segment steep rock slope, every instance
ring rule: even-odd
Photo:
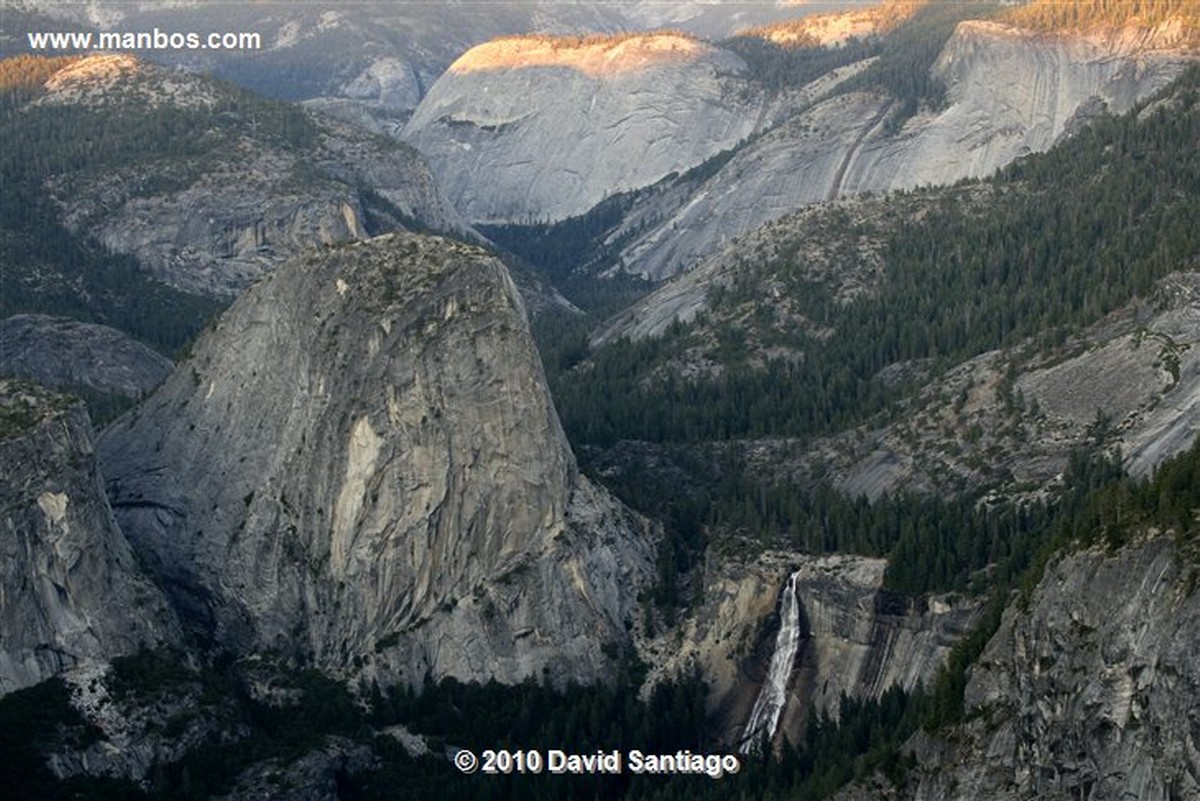
[[[0,379],[0,561],[0,694],[35,684],[82,661],[104,659],[177,639],[179,629],[160,591],[140,572],[129,545],[114,521],[95,460],[88,419],[81,404],[23,382]]]
[[[909,691],[933,681],[955,643],[967,632],[978,616],[979,601],[941,596],[909,597],[882,590],[885,560],[849,555],[813,556],[767,553],[748,565],[729,560],[705,577],[704,602],[678,628],[647,645],[645,659],[655,666],[655,675],[669,675],[696,664],[710,687],[709,708],[728,745],[738,742],[771,658],[774,635],[779,626],[780,593],[792,572],[797,572],[796,590],[801,612],[801,639],[788,687],[788,699],[776,734],[800,743],[809,706],[837,717],[841,694],[857,699],[877,698],[894,685]]]
[[[768,376],[773,384],[844,366],[904,403],[897,411],[837,424],[840,433],[774,425],[787,414],[786,403],[757,419],[766,421],[743,450],[758,474],[771,483],[789,472],[799,486],[813,486],[821,475],[852,496],[913,490],[947,496],[985,486],[1047,488],[1066,470],[1072,450],[1120,445],[1128,471],[1143,477],[1165,458],[1187,447],[1195,436],[1198,396],[1195,200],[1196,71],[1191,69],[1178,82],[1125,115],[1095,122],[1089,132],[988,179],[940,189],[819,203],[763,226],[671,280],[602,326],[592,337],[592,365],[633,350],[628,362],[645,364],[615,396],[642,396],[641,386],[667,386],[681,378],[719,398],[724,389]],[[570,391],[590,373],[569,371],[559,400],[569,427],[578,425]],[[921,345],[876,351],[892,335]],[[802,400],[827,391],[817,386],[785,395]],[[621,436],[651,439],[657,434],[630,427]],[[678,418],[688,402],[678,395],[669,418]],[[866,363],[858,358],[873,351],[880,356]],[[592,388],[579,396],[603,397]]]
[[[189,616],[221,642],[245,650],[273,650],[331,669],[357,667],[388,680],[446,676],[513,681],[547,672],[554,681],[602,679],[625,641],[624,621],[650,571],[651,550],[643,524],[579,474],[558,423],[516,291],[502,265],[476,248],[433,237],[390,235],[295,260],[246,295],[143,407],[109,429],[101,445],[117,517]]]
[[[27,378],[49,387],[70,389],[81,387],[100,394],[113,394],[135,399],[155,388],[173,370],[172,362],[157,352],[110,327],[43,315],[15,315],[0,321],[0,374]]]
[[[470,221],[496,223],[559,219],[583,213],[610,194],[650,184],[672,172],[681,172],[732,146],[759,128],[770,105],[767,96],[744,77],[746,65],[737,54],[676,34],[644,34],[591,40],[526,37],[499,39],[472,49],[457,60],[429,91],[402,135],[427,157],[450,202]]]
[[[1192,446],[1200,412],[1200,308],[1196,301],[1200,274],[1172,274],[1159,283],[1153,296],[1116,311],[1055,352],[1019,356],[994,350],[968,360],[929,381],[914,394],[907,413],[882,428],[863,427],[812,442],[766,441],[747,446],[753,462],[766,472],[789,464],[797,476],[807,474],[816,465],[835,476],[834,485],[848,494],[878,498],[884,494],[911,491],[944,495],[997,482],[999,487],[1051,487],[1063,477],[1073,453],[1102,437],[1106,445],[1119,447],[1124,468],[1134,477],[1145,478],[1165,460]]]
[[[445,4],[342,2],[329,6],[302,3],[272,2],[229,5],[195,0],[131,3],[120,0],[8,0],[0,27],[0,54],[26,52],[26,31],[56,30],[182,31],[247,31],[261,34],[261,50],[169,50],[147,53],[155,60],[221,76],[258,93],[290,101],[317,99],[336,103],[387,125],[401,123],[446,68],[463,52],[494,37],[532,31],[581,35],[629,30],[681,29],[706,38],[723,38],[741,28],[791,18],[807,9],[766,0],[726,2],[678,2],[566,3],[555,0],[498,0],[481,4],[456,1]]]
[[[170,70],[123,55],[103,54],[72,61],[51,74],[29,102],[19,105],[5,126],[27,163],[50,165],[12,177],[49,193],[65,226],[75,234],[95,239],[111,251],[134,256],[155,278],[176,288],[207,295],[232,297],[289,256],[314,245],[367,237],[372,231],[413,224],[468,233],[469,229],[440,196],[428,168],[411,148],[336,121],[264,101],[213,79]]]
[[[621,263],[625,270],[658,280],[695,266],[697,260],[764,223],[803,206],[843,196],[952,183],[962,178],[983,176],[1027,153],[1044,151],[1103,110],[1121,114],[1174,79],[1194,55],[1180,49],[1169,28],[1101,37],[1036,34],[994,22],[962,22],[947,44],[932,71],[947,84],[947,107],[918,115],[893,134],[885,123],[892,107],[885,94],[857,93],[820,102],[742,149],[683,206],[663,209],[663,221],[622,249]]]
[[[1133,797],[1154,801],[1200,797],[1200,744],[1196,721],[1196,700],[1200,695],[1200,675],[1194,655],[1200,628],[1200,595],[1194,592],[1196,572],[1167,537],[1156,537],[1111,554],[1095,550],[1067,556],[1049,568],[1024,608],[1012,605],[970,676],[966,689],[966,708],[979,714],[944,739],[921,736],[912,745],[920,763],[902,797],[929,799],[1080,797],[1102,800]]]

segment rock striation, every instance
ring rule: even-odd
[[[1037,34],[997,23],[975,21],[960,23],[932,70],[947,86],[947,107],[920,113],[896,132],[887,124],[893,105],[882,93],[858,92],[820,101],[745,146],[686,203],[658,210],[662,221],[622,248],[622,269],[657,280],[688,269],[732,240],[803,206],[840,197],[954,183],[963,178],[985,176],[1025,154],[1045,151],[1101,112],[1123,113],[1172,81],[1194,57],[1165,31],[1130,31],[1107,36]]]
[[[695,664],[710,686],[709,705],[727,743],[737,743],[766,672],[779,623],[780,592],[794,573],[802,632],[776,737],[800,743],[809,707],[837,716],[840,697],[875,698],[894,685],[910,691],[933,680],[955,643],[970,630],[981,609],[978,600],[949,596],[907,597],[882,589],[886,560],[847,555],[807,556],[769,552],[747,566],[730,561],[705,579],[704,602],[679,628],[647,646],[651,664],[662,664],[655,675],[669,675]]]
[[[94,456],[90,424],[81,404],[22,381],[0,380],[0,564],[0,695],[36,684],[82,661],[108,658],[177,639],[178,626],[159,589],[142,574],[129,545],[115,523]]]
[[[738,55],[691,38],[673,34],[642,34],[601,39],[507,38],[492,41],[464,53],[430,89],[403,132],[403,138],[423,153],[452,205],[470,222],[498,223],[556,220],[585,212],[609,195],[654,183],[670,173],[681,172],[740,142],[761,127],[770,107],[769,97],[746,77],[746,65]]]
[[[1200,741],[1195,718],[1200,679],[1194,652],[1200,629],[1200,595],[1194,592],[1196,569],[1168,537],[1154,536],[1114,554],[1091,550],[1064,556],[1050,566],[1026,604],[1012,604],[971,674],[964,694],[970,721],[942,737],[919,735],[911,745],[920,763],[901,798],[932,799],[1083,797],[1100,801],[1132,797],[1154,801],[1200,797]]]
[[[294,260],[235,304],[161,388],[138,409],[109,428],[100,445],[117,518],[188,619],[218,642],[243,652],[273,652],[329,670],[359,671],[382,681],[422,681],[425,677],[512,681],[544,675],[557,682],[608,678],[627,640],[625,621],[652,570],[651,532],[643,522],[579,474],[553,408],[520,301],[503,265],[475,247],[434,237],[396,234]]]
[[[154,350],[107,326],[80,322],[69,318],[21,314],[0,320],[0,374],[26,378],[48,387],[67,389],[83,388],[104,395],[113,394],[136,399],[154,389],[174,369],[171,361]]]

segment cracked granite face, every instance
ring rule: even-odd
[[[604,679],[627,640],[624,624],[651,572],[652,534],[647,525],[581,476],[560,428],[516,290],[502,264],[477,248],[434,237],[396,234],[293,260],[235,304],[157,393],[107,431],[100,446],[118,519],[187,616],[231,648],[284,653],[327,669],[355,671],[387,681],[440,678],[516,681],[545,672],[556,681]]]

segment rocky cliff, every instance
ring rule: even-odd
[[[836,97],[816,104],[744,147],[686,203],[658,210],[663,220],[622,249],[623,269],[657,279],[694,267],[698,260],[736,238],[799,207],[838,197],[952,183],[962,178],[984,176],[1027,153],[1044,151],[1101,112],[1122,113],[1167,84],[1195,56],[1171,36],[1171,28],[1106,36],[1036,34],[993,22],[962,22],[932,70],[947,86],[947,107],[923,111],[895,132],[886,124],[893,105],[885,94],[865,92]]]
[[[777,735],[799,743],[809,706],[837,717],[840,697],[877,698],[894,685],[910,691],[923,683],[929,684],[943,665],[952,647],[972,626],[981,608],[978,600],[940,596],[911,598],[881,589],[886,560],[844,555],[814,556],[768,553],[746,565],[732,559],[705,577],[703,604],[673,632],[648,644],[646,657],[663,676],[696,664],[710,687],[709,708],[727,743],[736,743],[765,676],[779,622],[777,611],[781,591],[791,573],[798,570],[796,588],[801,610],[802,634]]]
[[[555,220],[583,213],[610,194],[653,183],[671,172],[681,172],[736,144],[762,126],[769,107],[768,97],[745,77],[746,65],[737,55],[694,39],[672,34],[645,34],[592,40],[521,37],[496,40],[469,50],[433,85],[402,134],[427,157],[446,195],[461,214],[470,221],[495,223]]]
[[[428,168],[411,148],[334,120],[270,104],[209,78],[169,70],[123,55],[93,55],[64,66],[45,82],[44,91],[22,111],[32,131],[44,118],[69,131],[61,150],[80,149],[79,157],[49,177],[40,175],[70,231],[93,238],[110,250],[134,256],[158,280],[184,290],[225,297],[235,295],[291,255],[315,245],[365,238],[374,230],[413,225],[470,234],[469,229],[441,197]],[[107,132],[93,147],[82,147],[70,134],[100,129]],[[45,142],[31,142],[21,147],[42,148]]]
[[[43,315],[15,315],[0,321],[0,373],[29,379],[48,387],[72,389],[81,387],[99,394],[113,394],[136,399],[154,389],[172,370],[173,364],[164,356],[110,327]]]
[[[604,679],[625,642],[625,620],[650,571],[652,548],[645,525],[578,473],[554,412],[519,299],[503,265],[476,248],[429,236],[392,235],[294,260],[239,301],[145,405],[109,429],[100,444],[115,511],[132,539],[191,620],[220,642],[247,651],[276,651],[328,669],[359,669],[385,679],[419,681],[426,676],[513,681],[545,672],[555,681]]]
[[[1132,797],[1152,801],[1200,797],[1200,735],[1196,721],[1195,699],[1200,696],[1200,672],[1193,654],[1200,631],[1200,596],[1195,591],[1196,568],[1167,537],[1153,537],[1113,554],[1095,550],[1065,556],[1050,567],[1026,604],[1012,604],[970,676],[965,695],[969,722],[941,736],[919,735],[910,746],[920,762],[901,797],[920,799],[1080,797],[1102,800]]]
[[[0,695],[42,681],[82,661],[108,658],[177,639],[179,629],[161,593],[140,571],[132,550],[113,519],[93,452],[90,424],[81,404],[28,383],[0,379],[0,575]]]

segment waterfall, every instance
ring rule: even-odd
[[[792,573],[784,590],[781,605],[781,623],[770,664],[767,678],[762,686],[744,730],[742,752],[747,754],[758,750],[763,741],[769,742],[773,737],[786,701],[787,682],[792,670],[801,637],[800,624],[800,606],[796,591],[796,587],[799,571]]]

